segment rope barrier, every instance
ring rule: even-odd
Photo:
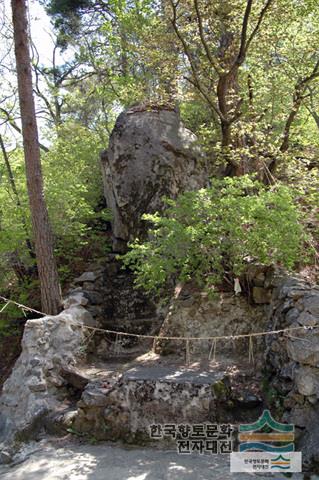
[[[211,341],[213,343],[210,355],[216,355],[216,344],[217,340],[235,340],[243,338],[251,339],[250,342],[250,353],[253,358],[252,345],[252,337],[258,337],[270,335],[275,335],[288,332],[297,331],[311,331],[319,328],[319,326],[309,326],[289,327],[270,331],[254,332],[243,334],[215,336],[196,337],[174,336],[151,335],[139,334],[119,331],[84,325],[77,322],[70,321],[69,324],[93,331],[109,333],[118,336],[117,339],[121,336],[125,336],[132,337],[157,340],[170,340],[190,342],[197,341]],[[0,295],[0,299],[6,302],[6,305],[0,310],[0,314],[9,304],[13,304],[25,311],[35,312],[36,313],[45,316],[51,316],[42,312],[14,301]],[[303,339],[296,337],[290,337],[300,340]]]
[[[0,312],[4,310],[9,303],[13,304],[17,306],[21,309],[27,311],[36,312],[34,313],[40,314],[44,316],[47,316],[47,314],[40,311],[36,310],[32,308],[19,303],[6,298],[7,297],[0,296],[0,299],[6,302],[6,304]]]

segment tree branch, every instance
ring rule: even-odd
[[[22,135],[22,131],[15,121],[11,116],[10,112],[9,112],[2,107],[0,107],[0,112],[2,113],[6,116],[6,120],[12,128],[16,131],[21,135]],[[39,142],[39,146],[41,149],[42,150],[47,153],[49,150],[46,146]]]
[[[196,13],[198,27],[201,41],[202,44],[206,53],[206,55],[210,63],[218,75],[222,74],[219,68],[219,67],[215,61],[207,44],[204,33],[202,19],[198,3],[198,0],[194,0],[194,5]]]
[[[267,0],[259,15],[259,17],[256,25],[249,38],[246,43],[245,54],[245,56],[247,52],[251,43],[258,32],[264,18],[267,12],[274,0]]]
[[[188,45],[180,31],[177,24],[177,7],[179,2],[178,0],[175,4],[173,0],[169,0],[172,8],[173,16],[170,20],[174,30],[176,34],[182,45],[185,54],[188,60],[192,73],[194,80],[190,81],[190,79],[185,77],[191,83],[197,88],[200,93],[205,99],[209,104],[210,106],[220,118],[224,118],[221,112],[215,103],[210,99],[209,95],[205,92],[197,74],[196,68],[193,61],[191,53],[190,53]]]
[[[311,74],[298,81],[295,87],[293,97],[293,103],[292,108],[289,114],[284,127],[283,135],[283,139],[279,150],[283,153],[287,151],[289,147],[290,133],[291,128],[294,121],[298,113],[304,98],[303,94],[307,87],[310,82],[319,76],[319,59],[315,64]]]
[[[243,21],[240,40],[240,46],[238,55],[236,61],[236,65],[241,65],[243,62],[245,58],[247,49],[246,45],[247,33],[248,26],[253,0],[247,0],[247,2],[244,16]]]

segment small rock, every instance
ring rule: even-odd
[[[82,395],[81,399],[81,403],[82,403],[87,406],[92,407],[102,407],[107,405],[107,395],[103,394],[97,390],[85,390]]]
[[[301,427],[303,428],[307,426],[309,422],[309,416],[310,410],[312,407],[308,403],[308,407],[300,407],[298,406],[294,408],[290,414],[286,413],[284,416],[284,420],[288,423],[292,423],[296,426]]]
[[[76,283],[93,282],[98,279],[101,275],[101,272],[84,272],[82,275],[74,280],[75,284]]]
[[[90,303],[93,305],[99,305],[105,302],[104,301],[103,295],[98,292],[94,291],[89,291],[85,293],[89,299]]]
[[[3,451],[0,451],[0,464],[6,465],[12,463],[13,459],[9,452],[5,450],[1,450]]]
[[[265,273],[263,272],[261,272],[257,274],[253,280],[253,283],[255,286],[262,287],[264,286],[265,278]]]
[[[288,379],[293,379],[295,367],[296,364],[294,362],[290,362],[288,365],[284,365],[284,367],[280,370],[280,374],[283,378]]]
[[[287,343],[287,351],[290,358],[295,361],[304,364],[310,365],[315,367],[319,366],[319,337],[318,332],[314,331],[304,331],[302,330],[294,335],[298,338],[290,338]]]
[[[46,391],[47,385],[46,387],[46,383],[43,379],[41,382],[41,380],[39,381],[37,377],[30,377],[32,378],[28,379],[27,384],[29,388],[32,392],[41,392]]]
[[[63,302],[64,309],[67,309],[73,306],[79,305],[84,306],[86,306],[88,304],[89,300],[84,296],[83,292],[76,292],[78,293],[73,293],[66,298]]]
[[[73,316],[77,318],[77,322],[90,327],[96,327],[98,323],[94,319],[90,312],[79,305],[76,305],[69,308],[68,311]]]
[[[316,395],[310,395],[312,396],[308,396],[307,399],[311,404],[313,404],[317,403],[318,399]]]
[[[289,323],[290,324],[294,322],[298,319],[299,319],[300,313],[300,311],[296,308],[291,308],[286,314],[286,318]]]
[[[318,323],[318,318],[317,318],[309,313],[305,312],[303,312],[299,315],[298,319],[298,323],[301,325],[308,326],[316,326]]]
[[[319,369],[315,369],[310,367],[301,366],[297,371],[295,375],[295,380],[298,391],[303,395],[307,396],[307,397],[315,395],[319,398]]]
[[[271,296],[270,291],[264,288],[255,286],[254,288],[253,286],[253,299],[256,304],[268,304],[270,301]]]
[[[83,289],[89,291],[91,291],[95,289],[95,282],[84,282],[83,285]]]
[[[263,402],[262,401],[261,397],[259,397],[253,394],[247,393],[246,392],[243,396],[238,399],[238,404],[239,402],[240,406],[247,408],[253,408],[261,404]]]
[[[61,376],[65,379],[67,383],[71,385],[78,390],[83,391],[88,383],[89,382],[89,378],[84,375],[83,374],[80,370],[74,367],[66,366],[62,367],[62,368],[60,372]]]
[[[294,299],[294,300],[298,300],[298,299],[303,297],[305,294],[305,289],[291,289],[287,294],[288,297]]]
[[[319,318],[319,293],[315,292],[316,293],[307,296],[304,300],[304,307],[306,311],[307,311],[317,318]]]

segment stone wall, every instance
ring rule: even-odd
[[[251,333],[266,330],[268,326],[268,311],[273,289],[277,281],[277,276],[271,268],[256,265],[249,268],[247,275],[239,280],[240,292],[236,292],[229,289],[217,292],[211,297],[190,283],[176,289],[175,296],[170,305],[165,319],[161,328],[159,336],[176,336],[199,337],[227,336]],[[248,339],[232,341],[218,341],[217,350],[221,353],[228,354],[232,352],[248,352]],[[175,353],[179,352],[184,354],[185,344],[174,340],[170,341],[158,339],[157,344],[157,352],[162,354]],[[191,352],[196,355],[208,355],[212,345],[211,341],[193,341],[190,345]],[[256,338],[254,343],[256,348],[265,344],[260,339]]]
[[[147,428],[150,423],[173,422],[246,421],[250,413],[255,420],[264,404],[261,388],[263,369],[269,381],[270,407],[275,416],[296,425],[298,444],[308,464],[318,461],[319,441],[319,335],[319,288],[311,286],[301,279],[289,277],[258,266],[251,267],[246,277],[239,280],[244,293],[225,291],[213,299],[189,284],[177,289],[159,334],[160,316],[153,301],[140,292],[134,291],[131,275],[123,271],[112,253],[107,258],[104,266],[86,272],[77,279],[64,301],[65,311],[55,317],[48,317],[27,321],[22,343],[22,352],[9,379],[5,382],[0,403],[0,441],[7,444],[0,449],[0,461],[7,458],[8,444],[34,436],[49,416],[60,410],[68,396],[68,384],[62,370],[81,361],[86,351],[86,340],[83,329],[72,323],[136,332],[173,336],[207,336],[234,335],[292,327],[306,327],[300,331],[267,337],[265,352],[265,337],[255,341],[257,365],[249,371],[242,361],[233,362],[236,356],[247,361],[248,345],[246,341],[217,343],[217,364],[200,371],[200,376],[184,367],[178,369],[172,364],[168,373],[161,365],[159,359],[154,361],[155,369],[130,369],[121,376],[86,381],[78,391],[84,390],[70,422],[75,430],[98,439],[123,439],[133,442],[148,435]],[[185,342],[158,340],[157,351],[162,354],[175,353],[185,355]],[[191,358],[207,358],[212,342],[191,342]],[[109,341],[103,351],[103,335],[96,335],[95,354],[111,352]]]
[[[283,335],[270,336],[268,340],[268,347],[266,355],[266,361],[275,408],[282,412],[284,420],[295,424],[298,441],[298,448],[302,449],[305,462],[319,465],[319,328],[319,287],[311,285],[299,278],[286,277],[282,280],[273,293],[269,321],[270,330],[292,327],[305,327],[298,330],[289,332]]]
[[[101,440],[120,440],[136,442],[149,440],[149,426],[152,424],[208,422],[212,415],[214,399],[213,385],[224,381],[225,374],[204,373],[200,376],[195,373],[186,373],[179,369],[155,367],[129,370],[118,380],[113,382],[108,380],[92,382],[87,386],[78,404],[78,413],[73,426],[76,431]]]
[[[73,284],[66,296],[65,306],[71,305],[73,301],[80,302],[92,316],[95,322],[100,328],[131,333],[144,334],[157,334],[163,319],[163,312],[158,307],[152,298],[140,289],[135,289],[133,273],[127,269],[123,270],[121,262],[117,260],[115,254],[109,253],[105,258],[104,262],[98,267],[92,268],[74,280]],[[94,352],[105,358],[112,353],[112,341],[116,338],[110,334],[97,333],[94,337]],[[121,347],[128,349],[138,342],[135,337],[121,337]]]

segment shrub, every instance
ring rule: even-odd
[[[167,207],[163,214],[148,214],[143,217],[152,224],[149,233],[149,239],[144,242],[137,240],[130,245],[130,251],[123,256],[123,262],[135,272],[137,285],[151,291],[158,292],[172,278],[181,281],[195,280],[197,284],[211,290],[220,283],[226,271],[236,276],[244,273],[248,261],[255,261],[266,265],[275,264],[285,267],[289,270],[293,269],[303,254],[307,237],[302,221],[302,214],[295,202],[292,190],[280,183],[269,188],[247,176],[242,177],[213,180],[209,188],[182,194],[175,201],[166,199]]]

